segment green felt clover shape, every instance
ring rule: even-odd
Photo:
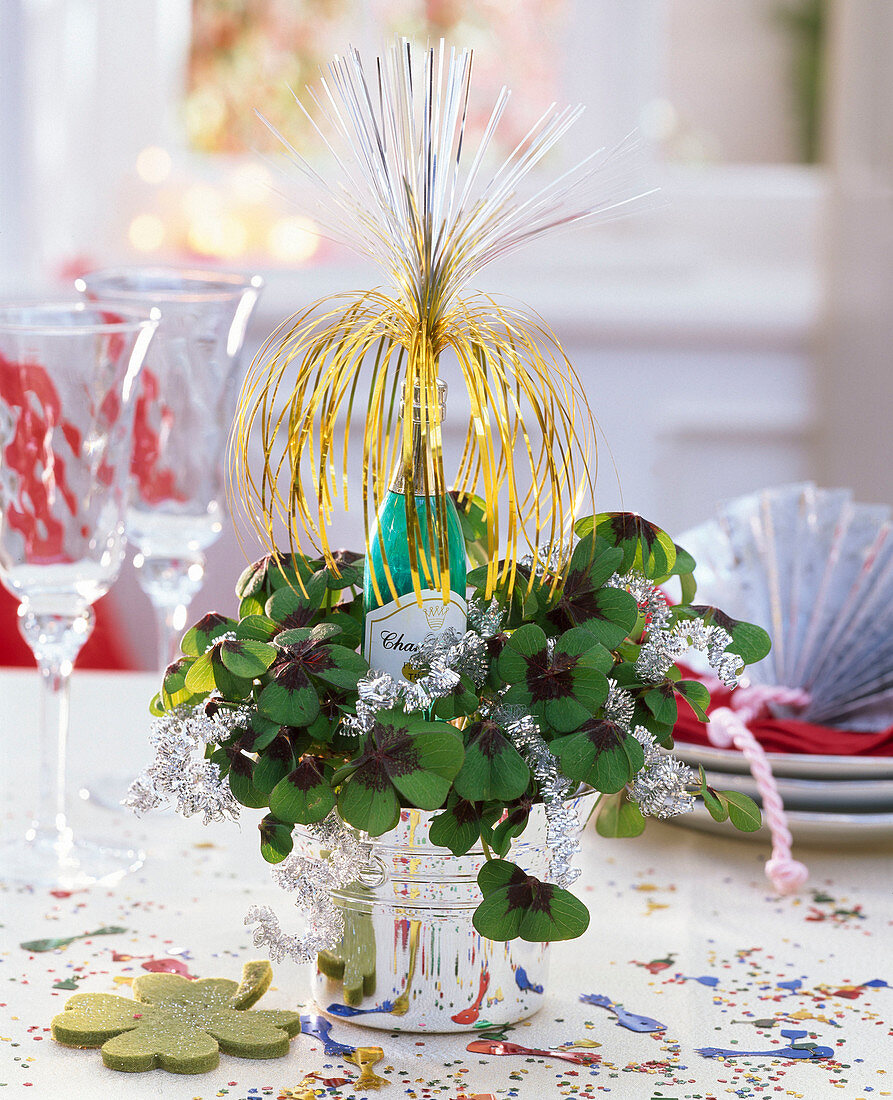
[[[80,993],[68,999],[64,1011],[51,1021],[52,1038],[66,1045],[82,1048],[101,1047],[103,1062],[109,1068],[125,1072],[142,1072],[158,1067],[173,1073],[187,1074],[206,1072],[219,1065],[219,1051],[239,1057],[262,1059],[279,1058],[288,1052],[290,1039],[300,1032],[300,1014],[286,1010],[246,1010],[255,998],[246,992],[246,979],[259,979],[264,989],[269,985],[269,964],[248,963],[245,968],[242,985],[229,979],[187,979],[177,974],[157,973],[142,975],[133,982],[134,1000],[107,993]]]

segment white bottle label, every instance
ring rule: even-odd
[[[421,607],[414,593],[407,594],[381,607],[367,612],[365,619],[364,654],[372,669],[386,672],[395,679],[408,679],[403,669],[412,654],[429,635],[436,635],[451,627],[464,634],[467,626],[467,603],[457,592],[451,592],[449,603],[445,605],[440,590],[423,590],[421,594],[422,602]]]

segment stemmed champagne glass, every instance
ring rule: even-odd
[[[163,316],[143,373],[136,410],[132,497],[127,519],[127,537],[136,549],[135,564],[140,585],[153,604],[157,623],[158,667],[163,670],[177,656],[179,640],[186,625],[189,604],[203,584],[206,551],[220,536],[225,515],[224,453],[236,406],[239,357],[249,320],[263,285],[262,278],[215,271],[172,268],[122,268],[92,272],[76,282],[77,289],[91,299],[158,306]]]
[[[69,680],[76,659],[94,624],[92,604],[109,590],[119,573],[125,554],[125,518],[139,372],[158,321],[158,313],[79,302],[0,307],[0,581],[19,601],[18,628],[34,654],[40,674],[41,696],[38,803],[34,820],[24,839],[7,842],[2,852],[3,874],[13,880],[75,887],[116,877],[141,864],[141,854],[77,838],[71,829],[66,792],[66,755],[69,713]]]

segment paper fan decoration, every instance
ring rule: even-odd
[[[893,529],[889,507],[856,503],[848,489],[827,490],[807,482],[769,489],[721,505],[715,518],[686,533],[679,541],[698,561],[698,603],[722,606],[729,614],[764,626],[774,641],[769,656],[747,670],[752,684],[804,689],[810,702],[793,710],[773,706],[776,715],[843,729],[869,731],[887,728],[893,721]]]

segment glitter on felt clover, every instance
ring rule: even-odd
[[[143,974],[133,982],[133,999],[102,993],[79,993],[67,1000],[65,1010],[51,1021],[52,1038],[65,1045],[83,1048],[101,1047],[102,1060],[107,1067],[124,1072],[142,1072],[158,1067],[173,1073],[186,1074],[208,1072],[219,1064],[219,1051],[242,1058],[279,1058],[288,1052],[290,1039],[300,1032],[300,1014],[286,1010],[247,1011],[269,987],[273,969],[266,962],[252,962],[244,965],[242,983],[220,978],[189,980],[175,974]]]

